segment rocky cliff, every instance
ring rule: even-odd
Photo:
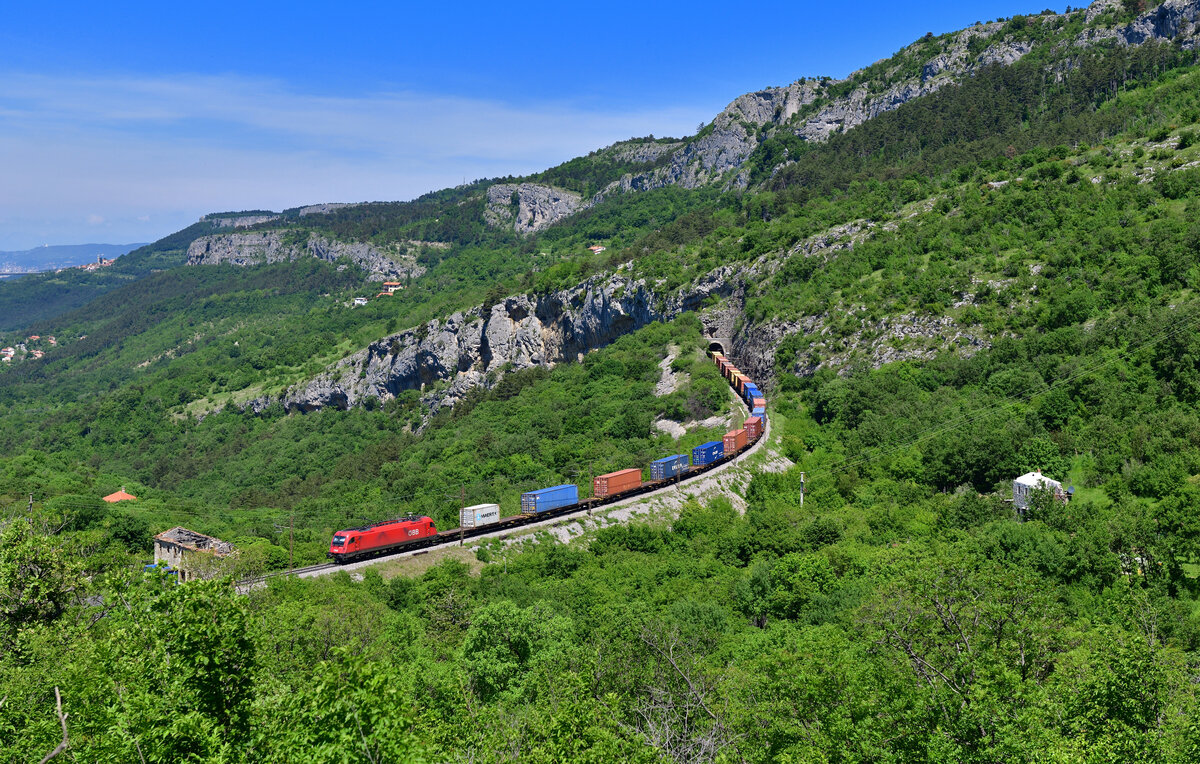
[[[257,411],[278,400],[289,410],[309,411],[328,406],[347,408],[372,397],[385,401],[406,390],[433,388],[422,400],[430,414],[457,401],[469,389],[492,384],[503,372],[582,358],[583,354],[655,321],[669,320],[685,311],[696,310],[708,296],[729,296],[741,283],[733,266],[716,270],[679,293],[666,297],[656,296],[649,286],[623,272],[594,278],[572,288],[540,296],[514,295],[490,307],[480,306],[419,327],[381,338],[365,349],[346,358],[315,379],[290,389],[280,399],[264,398],[251,403]]]
[[[219,228],[244,228],[265,223],[272,222],[279,219],[280,215],[270,214],[255,214],[253,215],[225,216],[216,216],[208,215],[201,219],[210,223]]]
[[[785,130],[810,141],[823,141],[836,132],[850,129],[874,117],[969,77],[984,66],[1013,64],[1032,50],[1031,43],[1007,35],[1005,23],[979,24],[938,39],[938,52],[917,66],[917,73],[905,74],[900,63],[882,72],[854,72],[847,80],[803,79],[785,87],[770,88],[738,97],[715,118],[711,126],[676,150],[666,165],[645,173],[631,174],[611,184],[593,200],[594,204],[615,192],[642,191],[676,184],[691,189],[719,179],[740,168],[753,152],[761,136]],[[1090,27],[1073,42],[1081,47],[1113,39],[1124,45],[1139,45],[1147,42],[1176,40],[1185,47],[1197,47],[1200,0],[1168,0],[1126,25]],[[1100,24],[1108,11],[1122,4],[1117,0],[1098,0],[1086,10],[1086,22]],[[1028,23],[1056,27],[1065,21],[1064,15],[1048,14],[1027,17]],[[924,51],[924,39],[901,51],[892,61],[901,62]],[[734,185],[745,185],[746,175],[733,172]],[[855,85],[847,94],[833,95],[845,89],[847,82]]]
[[[291,230],[271,230],[258,232],[220,234],[198,238],[188,248],[187,265],[203,265],[226,264],[245,266],[294,260],[307,256],[333,262],[343,258],[350,260],[377,279],[398,278],[416,278],[425,272],[406,247],[397,245],[386,251],[367,243],[348,243],[332,241],[315,233],[309,233],[304,241],[293,241]]]
[[[583,354],[655,321],[666,321],[716,301],[700,313],[706,336],[721,341],[740,367],[756,379],[768,384],[774,375],[778,348],[786,337],[800,333],[810,339],[805,349],[787,362],[794,374],[804,376],[826,366],[842,372],[857,362],[877,366],[897,360],[929,357],[939,349],[956,348],[965,355],[988,346],[991,339],[975,335],[948,319],[910,315],[874,320],[864,315],[857,330],[847,336],[833,332],[828,314],[746,325],[743,311],[746,283],[764,284],[792,257],[834,259],[880,229],[893,227],[859,221],[840,225],[803,240],[787,250],[765,254],[752,261],[722,266],[669,294],[631,275],[627,266],[561,291],[539,296],[517,295],[383,338],[332,366],[324,373],[275,397],[264,397],[249,403],[257,411],[277,401],[290,411],[311,411],[325,407],[348,408],[373,398],[384,402],[407,390],[424,390],[421,401],[426,417],[454,404],[473,388],[491,386],[507,371],[582,359]],[[837,313],[854,314],[854,306],[839,306]]]
[[[1086,45],[1101,41],[1114,39],[1121,45],[1137,45],[1156,40],[1178,40],[1185,48],[1196,49],[1200,22],[1200,3],[1196,0],[1168,0],[1126,25],[1114,27],[1097,27],[1088,29],[1075,40],[1077,45]],[[1094,21],[1104,13],[1119,9],[1122,4],[1119,0],[1097,0],[1087,10],[1088,22]]]
[[[359,206],[357,203],[322,203],[303,207],[298,210],[298,215],[301,217],[317,214],[328,214],[341,209]]]
[[[581,197],[576,193],[540,184],[523,183],[519,184],[499,184],[491,186],[487,189],[485,220],[494,227],[510,226],[518,233],[524,235],[537,232],[575,213],[582,207]]]

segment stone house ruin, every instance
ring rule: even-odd
[[[217,575],[223,568],[223,560],[234,552],[234,546],[227,542],[178,526],[155,536],[154,541],[154,564],[164,563],[171,568],[178,571],[180,583],[198,578],[206,579]]]

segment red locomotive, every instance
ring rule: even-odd
[[[396,551],[400,548],[437,536],[437,530],[430,516],[412,516],[339,531],[334,534],[327,557],[339,563],[361,558],[384,552]]]

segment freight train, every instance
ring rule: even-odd
[[[480,504],[460,510],[460,527],[439,532],[430,517],[411,515],[396,519],[339,531],[333,535],[327,557],[340,563],[435,545],[505,528],[519,526],[540,519],[587,510],[658,489],[699,475],[729,461],[752,446],[765,433],[766,399],[759,387],[721,354],[713,352],[711,356],[717,367],[751,412],[743,427],[725,434],[722,440],[705,443],[692,449],[690,465],[687,454],[664,457],[651,463],[651,480],[643,481],[641,468],[630,468],[597,476],[593,481],[592,498],[580,500],[578,486],[566,484],[523,493],[521,497],[521,514],[502,518],[498,504]]]

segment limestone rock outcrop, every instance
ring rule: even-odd
[[[1076,45],[1087,45],[1102,41],[1115,39],[1121,45],[1134,46],[1153,41],[1178,40],[1184,48],[1195,49],[1198,43],[1197,36],[1200,31],[1200,0],[1168,0],[1160,5],[1149,10],[1128,24],[1114,28],[1097,27],[1085,30],[1076,41]],[[1121,3],[1116,0],[1098,0],[1087,9],[1089,23],[1104,12],[1120,8]]]
[[[372,397],[385,401],[406,390],[431,389],[421,402],[431,415],[443,406],[452,405],[472,388],[490,385],[504,372],[572,360],[652,322],[671,319],[685,311],[696,310],[710,295],[727,296],[740,285],[733,267],[720,268],[681,292],[668,298],[657,297],[644,281],[620,274],[595,277],[572,288],[539,296],[515,295],[491,306],[482,306],[385,337],[341,361],[316,378],[288,390],[281,398],[263,398],[250,403],[256,411],[278,401],[288,410],[309,411],[329,406],[346,409]]]
[[[188,248],[187,265],[204,265],[227,264],[246,266],[295,260],[301,257],[314,257],[331,263],[345,257],[376,278],[416,278],[426,271],[406,249],[397,248],[389,253],[371,244],[361,242],[351,243],[334,241],[310,232],[305,240],[298,242],[290,238],[292,232],[287,230],[271,230],[258,232],[220,234],[197,238]]]
[[[535,233],[573,214],[583,206],[580,194],[540,184],[523,183],[519,184],[496,184],[487,189],[485,220],[494,227],[510,226],[518,233],[524,235]]]
[[[245,228],[278,220],[280,216],[272,214],[258,214],[254,215],[222,216],[205,216],[202,220],[212,223],[216,228]]]
[[[738,97],[715,118],[710,129],[679,147],[665,165],[643,173],[629,174],[605,188],[588,204],[594,204],[615,193],[648,190],[676,184],[690,189],[709,183],[734,169],[733,185],[745,186],[747,179],[743,166],[763,136],[785,130],[809,141],[824,141],[837,132],[848,130],[870,119],[947,86],[957,84],[986,66],[1015,64],[1033,49],[1030,42],[999,36],[1006,24],[994,22],[972,26],[949,36],[941,52],[923,63],[917,75],[899,76],[896,71],[885,73],[892,80],[880,90],[878,81],[866,81],[844,95],[830,97],[830,90],[846,81],[804,79],[784,87],[770,88]],[[1200,0],[1168,0],[1123,27],[1089,27],[1075,42],[1079,47],[1114,38],[1122,45],[1138,45],[1153,41],[1178,40],[1186,49],[1200,45]],[[1121,6],[1120,0],[1098,0],[1085,11],[1088,24],[1107,11]],[[1030,24],[1060,25],[1062,16],[1047,14],[1026,17]],[[976,56],[971,54],[973,38],[981,38],[986,43]],[[903,52],[919,54],[920,40]]]
[[[298,214],[302,217],[315,214],[327,214],[341,209],[358,206],[358,203],[322,203],[303,207],[298,210]]]

